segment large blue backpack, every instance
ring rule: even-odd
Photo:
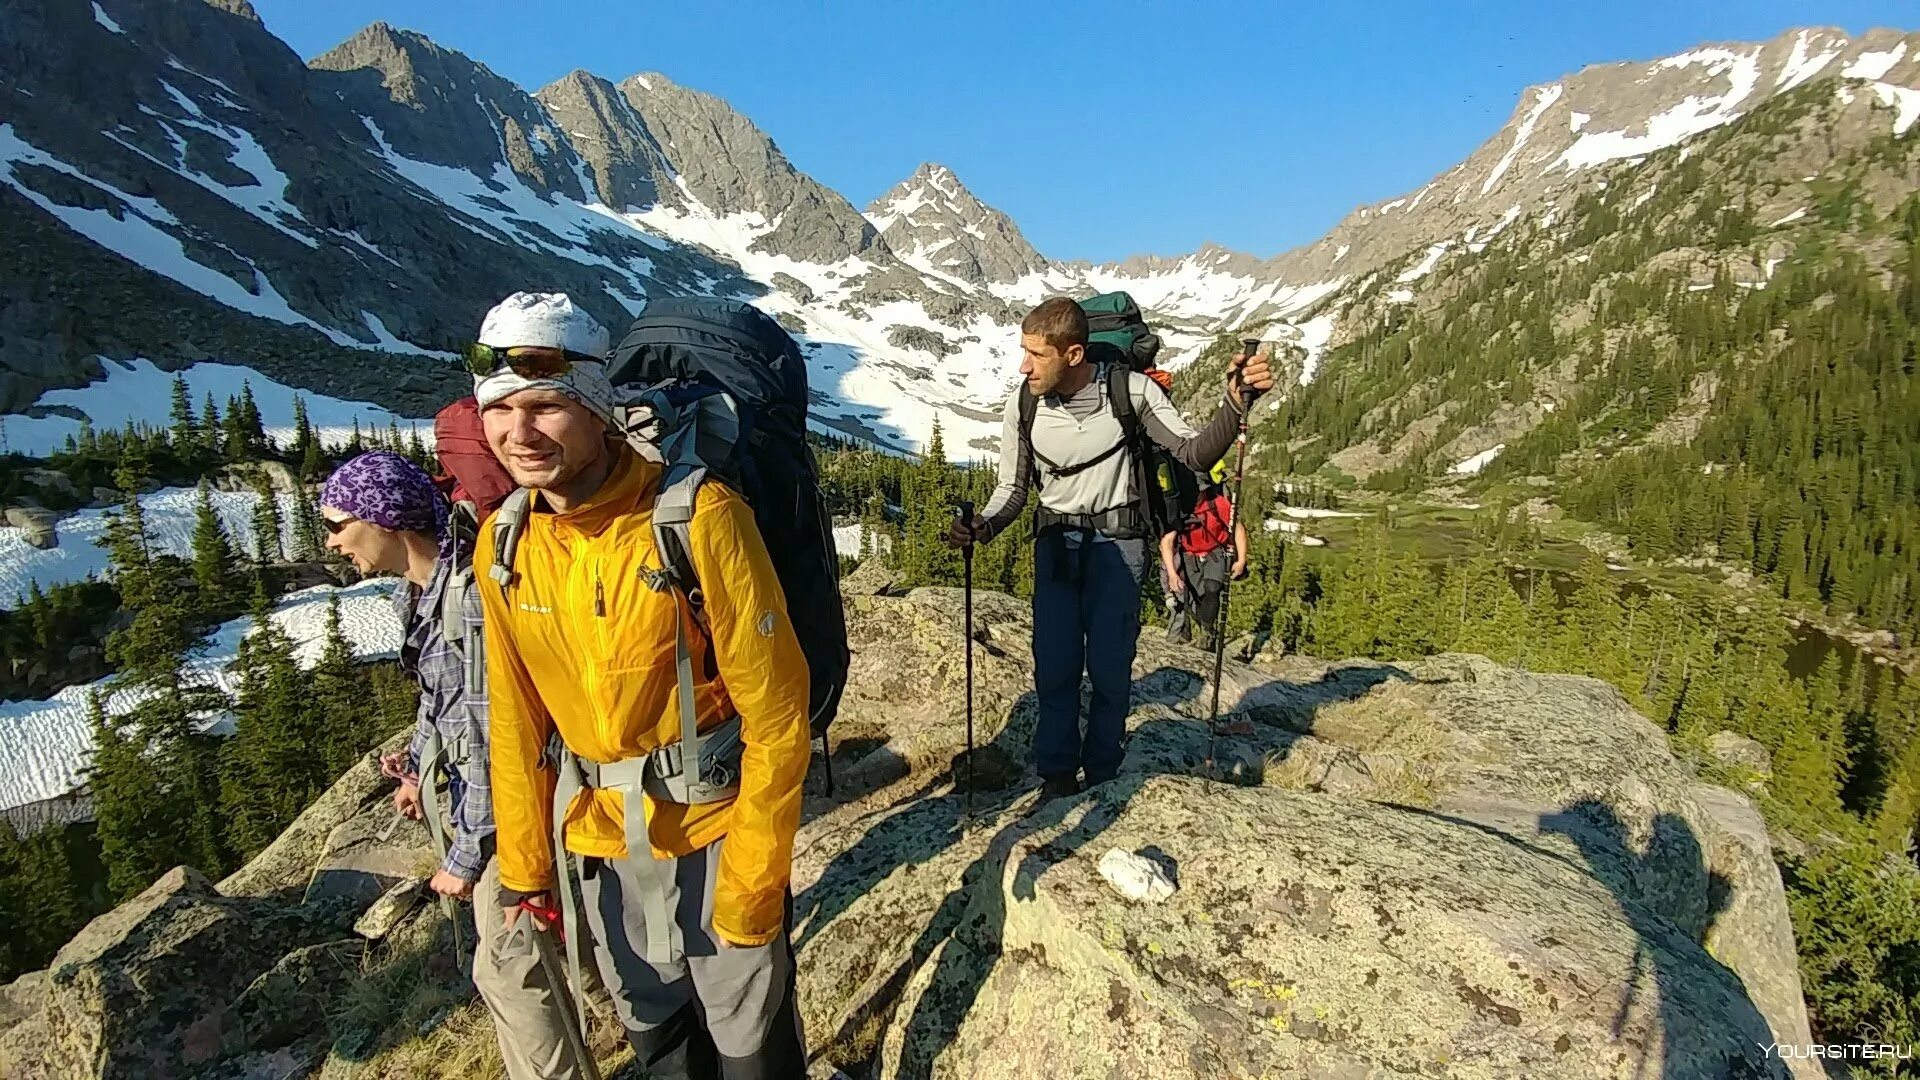
[[[704,298],[664,298],[651,301],[609,357],[608,374],[623,399],[618,419],[635,451],[665,466],[653,510],[655,539],[663,560],[661,588],[671,588],[704,627],[703,592],[688,555],[687,533],[702,483],[721,482],[742,495],[751,507],[784,593],[788,612],[810,671],[810,728],[828,754],[826,736],[845,687],[850,660],[832,527],[805,428],[809,396],[804,356],[793,338],[770,317],[744,302]],[[729,796],[738,779],[738,724],[703,733],[695,725],[688,647],[683,640],[676,651],[682,709],[682,740],[668,757],[677,764],[662,793],[679,802],[705,802]],[[516,490],[493,517],[496,580],[508,585],[527,506],[525,490]],[[831,792],[830,756],[825,777]]]

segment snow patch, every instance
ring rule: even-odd
[[[89,695],[97,689],[110,716],[128,713],[144,696],[132,690],[114,690],[110,678],[90,685],[70,687],[43,701],[0,702],[0,810],[57,798],[81,788],[93,749],[87,716]],[[392,600],[393,579],[375,579],[344,588],[323,585],[282,597],[271,618],[293,640],[299,662],[308,667],[317,662],[324,647],[328,595],[338,594],[343,630],[357,658],[367,661],[397,656],[403,634]],[[232,695],[239,680],[227,670],[253,623],[249,616],[220,625],[182,673],[191,682],[214,685]],[[223,716],[208,723],[209,730],[231,729]]]
[[[1798,208],[1775,221],[1768,227],[1778,227],[1796,221],[1803,219],[1807,214],[1806,208]]]
[[[1570,115],[1569,124],[1571,133],[1579,133],[1585,125],[1591,121],[1590,114],[1573,110]]]
[[[1387,295],[1388,302],[1401,303],[1409,303],[1413,301],[1415,296],[1414,292],[1410,289],[1403,288],[1391,290]]]
[[[1493,446],[1487,450],[1462,460],[1450,468],[1449,473],[1457,475],[1475,475],[1498,456],[1504,449],[1504,443]]]
[[[97,23],[113,34],[125,34],[117,22],[110,18],[97,2],[91,4],[93,17]]]
[[[1450,242],[1443,241],[1430,246],[1427,253],[1420,263],[1399,275],[1395,280],[1399,283],[1408,283],[1424,277],[1434,268],[1450,246]]]
[[[1866,80],[1881,80],[1905,55],[1907,44],[1903,41],[1891,50],[1862,52],[1853,62],[1842,69],[1842,76]]]
[[[1691,95],[1669,109],[1648,119],[1645,134],[1635,135],[1622,131],[1582,133],[1545,171],[1564,166],[1571,171],[1618,159],[1631,158],[1678,143],[1692,136],[1738,118],[1736,107],[1752,95],[1760,79],[1758,52],[1738,52],[1721,48],[1702,48],[1662,60],[1655,66],[1667,70],[1703,65],[1715,76],[1726,76],[1730,88],[1717,98]]]
[[[1301,520],[1336,518],[1355,518],[1363,516],[1359,513],[1320,508],[1289,506],[1277,507],[1280,513],[1288,517]]]
[[[1872,87],[1882,103],[1897,109],[1893,130],[1896,135],[1904,134],[1920,117],[1920,90],[1881,82],[1873,82]]]
[[[1802,30],[1797,36],[1790,57],[1776,80],[1777,92],[1785,92],[1793,89],[1815,76],[1841,54],[1842,48],[1836,47],[1816,55],[1811,55],[1807,46],[1811,31]],[[1846,44],[1843,38],[1840,46]]]
[[[1337,263],[1347,255],[1350,250],[1350,245],[1342,244],[1337,249],[1333,258],[1333,262]]]
[[[1520,124],[1513,142],[1481,187],[1481,195],[1487,195],[1498,184],[1530,137],[1536,124],[1546,110],[1563,96],[1564,88],[1561,84],[1556,83],[1536,90],[1534,104]]]

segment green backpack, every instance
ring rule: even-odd
[[[1079,302],[1089,321],[1088,359],[1096,363],[1118,361],[1132,370],[1144,372],[1153,367],[1161,344],[1160,338],[1151,332],[1138,305],[1127,292],[1102,293]]]

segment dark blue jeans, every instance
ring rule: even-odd
[[[1070,548],[1064,533],[1043,535],[1036,543],[1033,648],[1038,717],[1034,741],[1034,768],[1043,777],[1070,777],[1083,768],[1089,785],[1112,779],[1119,769],[1131,690],[1131,672],[1139,632],[1141,575],[1144,549],[1141,541],[1101,541]],[[1080,688],[1083,671],[1093,686],[1083,737],[1080,721]]]

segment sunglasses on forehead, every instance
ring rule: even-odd
[[[463,356],[468,372],[483,379],[505,368],[524,378],[532,379],[553,378],[566,374],[575,363],[601,363],[601,358],[553,347],[540,346],[497,347],[475,342],[464,349]]]

